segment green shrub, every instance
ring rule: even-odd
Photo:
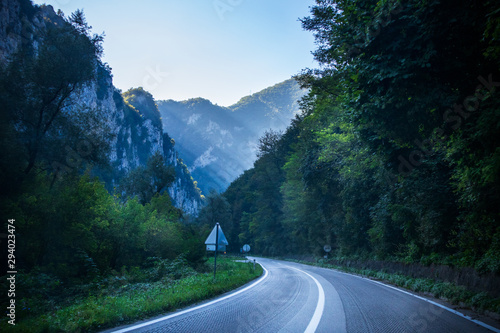
[[[165,271],[164,277],[158,281],[130,282],[148,275],[148,271],[140,272],[135,266],[129,269],[123,268],[121,275],[105,278],[95,285],[100,285],[99,290],[94,289],[94,294],[83,297],[69,297],[64,306],[47,307],[47,303],[43,304],[36,315],[30,314],[18,319],[15,326],[8,331],[17,332],[92,332],[119,325],[146,317],[163,313],[209,298],[236,288],[261,275],[263,270],[259,264],[253,271],[253,264],[237,263],[230,258],[218,258],[218,272],[215,280],[212,273],[196,273],[182,256],[172,260],[149,260],[150,271],[161,266]],[[4,331],[8,324],[4,318],[0,323],[0,330]],[[173,275],[183,277],[177,280],[170,279]],[[179,269],[180,273],[174,273],[174,269]],[[213,263],[213,258],[208,264]]]

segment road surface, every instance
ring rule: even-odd
[[[405,333],[416,332],[454,333],[461,332],[467,333],[500,332],[493,327],[489,329],[437,305],[395,288],[370,280],[332,270],[276,260],[256,258],[265,269],[264,276],[247,286],[213,300],[148,321],[115,329],[107,332],[147,332],[151,333],[162,332],[318,332],[378,332],[382,333],[401,332]]]

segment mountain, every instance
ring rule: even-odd
[[[114,130],[117,135],[117,139],[112,146],[114,150],[110,157],[113,165],[113,173],[114,179],[119,179],[125,175],[132,169],[141,165],[145,165],[149,157],[157,151],[161,152],[167,164],[174,168],[176,177],[173,183],[168,189],[169,194],[175,206],[192,215],[196,215],[202,204],[201,193],[193,179],[186,165],[182,162],[177,151],[174,147],[175,143],[168,134],[164,132],[159,110],[151,94],[140,87],[120,94],[115,90],[115,103],[118,107],[117,110],[124,110],[124,119],[117,122],[118,126]]]
[[[212,188],[221,193],[231,182],[245,170],[251,168],[256,158],[258,138],[270,129],[281,131],[287,128],[291,120],[299,110],[298,100],[306,93],[293,79],[290,79],[243,98],[234,105],[227,107],[218,106],[203,98],[196,98],[183,101],[164,100],[156,102],[161,114],[164,130],[177,142],[176,146],[191,174],[198,182],[199,186],[203,193],[208,193]]]
[[[52,150],[54,156],[46,156],[47,168],[51,167],[57,172],[79,169],[84,170],[81,156],[74,159],[69,157],[83,147],[98,148],[98,140],[104,140],[109,146],[108,159],[111,167],[99,169],[97,173],[111,191],[119,184],[120,180],[132,170],[147,163],[148,158],[157,152],[161,152],[165,160],[176,169],[176,179],[168,190],[176,207],[195,215],[203,202],[199,188],[206,194],[211,188],[221,192],[240,174],[254,164],[258,139],[267,129],[284,130],[298,110],[297,101],[304,93],[292,79],[243,98],[231,107],[221,107],[201,98],[178,102],[172,100],[155,102],[152,96],[140,87],[123,93],[114,87],[110,69],[104,64],[97,62],[95,66],[95,78],[72,92],[63,109],[69,120],[74,114],[80,117],[87,113],[102,128],[88,131],[86,138],[74,138],[73,142],[62,143]],[[32,6],[29,0],[5,0],[0,5],[0,64],[6,66],[19,50],[24,49],[36,54],[50,36],[46,32],[64,28],[68,23],[62,15],[56,14],[51,6]],[[54,71],[58,71],[58,64],[47,61],[47,70],[51,66]],[[57,136],[63,136],[54,131],[54,142]],[[93,127],[83,121],[85,127]],[[57,32],[53,37],[57,40]],[[67,70],[73,68],[69,64]],[[67,155],[61,152],[68,151]]]
[[[51,169],[56,175],[73,170],[85,170],[84,160],[95,153],[103,151],[99,145],[103,143],[109,148],[104,159],[108,161],[107,166],[93,167],[94,173],[100,177],[111,191],[127,173],[136,168],[145,165],[149,157],[158,152],[162,154],[165,161],[175,169],[175,180],[168,190],[174,205],[189,214],[196,215],[202,203],[201,193],[194,182],[187,168],[182,162],[169,136],[164,131],[159,111],[151,94],[140,88],[130,90],[122,94],[113,84],[110,69],[104,64],[97,62],[94,67],[95,78],[82,86],[72,88],[66,99],[61,100],[61,116],[86,135],[70,140],[58,130],[49,133],[53,142],[63,142],[57,147],[54,143],[52,151],[45,150],[43,159],[47,170]],[[68,27],[69,23],[60,15],[55,13],[52,6],[33,6],[29,0],[8,0],[0,2],[0,69],[6,68],[11,61],[26,54],[36,54],[42,51],[46,51],[45,47],[51,37],[57,42],[63,34],[59,32]],[[47,59],[43,62],[36,58],[35,63],[51,73],[71,70],[71,63],[69,68],[59,69],[62,65]],[[85,117],[92,122],[81,121],[77,125],[77,119]],[[35,89],[44,90],[34,86],[32,91],[27,93],[34,94]],[[80,53],[69,54],[77,59]],[[41,161],[41,151],[37,157]],[[43,85],[43,81],[39,81],[39,86]],[[71,128],[67,126],[61,128]]]

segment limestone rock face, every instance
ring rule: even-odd
[[[168,134],[164,134],[163,126],[157,109],[157,117],[146,110],[141,110],[141,104],[133,110],[125,101],[120,91],[113,86],[112,77],[109,70],[99,63],[96,67],[96,79],[72,94],[69,108],[76,108],[66,112],[86,112],[80,110],[97,110],[100,120],[106,124],[111,138],[109,159],[112,167],[111,175],[106,180],[109,188],[115,186],[119,180],[131,170],[141,165],[145,165],[149,157],[158,151],[162,153],[166,162],[176,169],[176,179],[168,190],[174,204],[178,208],[191,215],[197,215],[202,203],[201,193],[194,182],[187,168],[180,160]],[[8,62],[10,57],[14,54],[24,45],[30,45],[35,51],[43,42],[43,30],[50,25],[62,25],[67,24],[65,20],[55,12],[52,6],[35,7],[28,0],[1,0],[0,5],[0,66],[5,66]]]

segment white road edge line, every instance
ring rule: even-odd
[[[125,328],[112,332],[115,333],[123,333],[138,329],[147,326],[161,322],[184,314],[193,311],[206,307],[226,299],[230,298],[246,291],[251,288],[255,287],[258,284],[265,280],[268,275],[267,269],[260,263],[259,263],[263,269],[265,273],[262,277],[252,284],[238,291],[223,297],[214,300],[204,304],[178,312],[169,315],[153,320],[145,322],[144,323]]]
[[[325,294],[321,284],[320,284],[318,280],[308,273],[300,269],[289,266],[288,267],[301,272],[305,274],[311,278],[315,283],[317,285],[319,297],[318,295],[318,302],[314,313],[309,324],[304,332],[307,333],[314,333],[318,326],[322,316],[324,310],[325,300]]]
[[[412,296],[424,301],[432,304],[446,310],[466,319],[475,323],[494,332],[499,333],[500,333],[500,329],[498,329],[480,321],[476,320],[471,317],[452,309],[438,303],[417,295],[390,285],[385,284],[381,282],[369,279],[362,277],[363,278],[370,281],[381,285],[401,292]]]
[[[336,269],[332,269],[339,273],[347,275],[356,277],[362,279],[387,287],[414,297],[429,303],[446,310],[474,323],[490,330],[496,333],[500,333],[500,329],[496,328],[473,318],[443,305],[412,293],[402,289],[374,280],[361,276],[341,271]],[[328,269],[327,267],[323,269]]]

